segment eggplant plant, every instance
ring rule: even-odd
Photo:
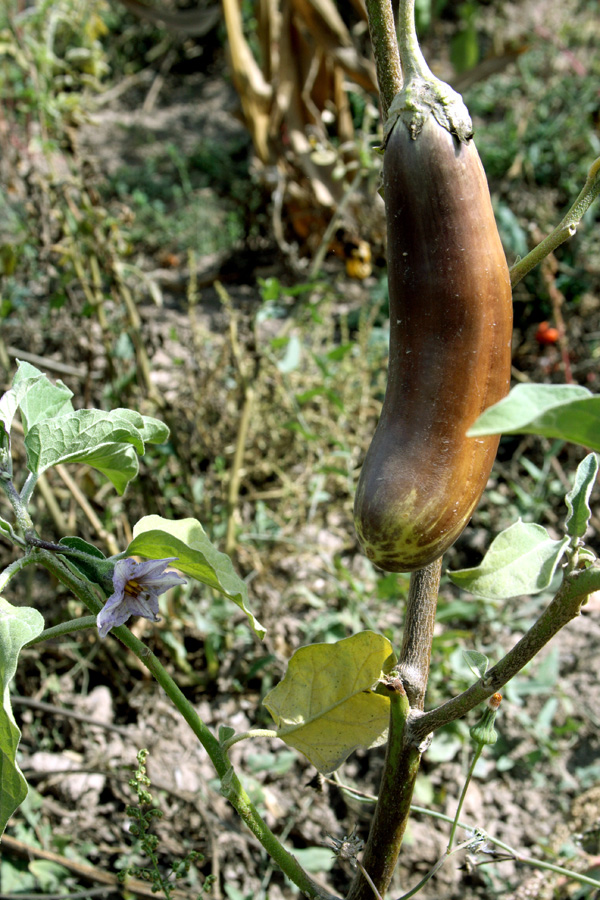
[[[355,749],[387,746],[380,788],[365,846],[352,835],[333,836],[333,850],[356,870],[344,896],[348,900],[381,900],[388,892],[410,814],[413,790],[421,759],[436,731],[483,704],[481,720],[471,730],[475,759],[495,738],[494,721],[501,703],[500,690],[575,616],[592,592],[600,590],[600,564],[584,541],[591,514],[589,500],[597,475],[600,446],[600,399],[581,386],[520,385],[510,391],[511,286],[570,234],[600,190],[600,159],[593,163],[582,192],[554,233],[509,271],[496,228],[485,176],[473,143],[471,121],[461,98],[431,74],[419,49],[414,22],[414,0],[400,0],[397,35],[391,0],[366,0],[385,123],[384,185],[387,208],[391,330],[389,380],[381,417],[358,484],[355,509],[358,536],[368,556],[384,570],[412,572],[402,639],[397,646],[374,630],[363,631],[332,644],[302,646],[290,659],[286,676],[263,700],[275,727],[239,733],[224,723],[215,734],[204,722],[157,657],[126,625],[132,615],[157,620],[159,594],[189,578],[202,582],[240,606],[258,640],[265,631],[252,612],[247,586],[194,517],[172,521],[150,514],[136,523],[130,543],[111,558],[76,535],[53,542],[37,533],[29,505],[41,475],[53,466],[72,462],[96,468],[121,494],[138,473],[138,459],[148,443],[165,442],[169,430],[158,420],[127,409],[74,409],[69,388],[21,361],[10,388],[0,399],[0,483],[13,517],[0,520],[0,535],[21,554],[0,576],[1,591],[27,566],[43,566],[82,602],[91,615],[46,629],[41,612],[0,599],[0,675],[3,697],[0,713],[0,834],[27,794],[27,785],[18,765],[19,731],[11,709],[10,688],[22,649],[85,628],[97,628],[99,640],[120,640],[152,674],[209,755],[224,795],[276,864],[307,898],[340,899],[315,881],[269,827],[249,797],[229,756],[232,746],[245,739],[275,736],[304,755],[322,776],[331,777]],[[475,678],[466,691],[425,712],[425,701],[443,553],[464,529],[484,489],[501,434],[535,433],[581,443],[591,451],[579,466],[567,496],[563,537],[553,539],[541,525],[518,522],[496,537],[479,567],[450,573],[453,581],[467,592],[495,600],[541,592],[559,582],[553,599],[514,647],[495,665],[473,650],[468,658]],[[481,847],[479,831],[454,847],[464,790],[444,857],[404,898],[414,895],[456,849]],[[14,473],[10,442],[17,415],[24,437],[27,471]],[[598,888],[600,883],[582,874],[566,873]]]

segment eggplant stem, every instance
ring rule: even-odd
[[[535,267],[540,263],[560,245],[574,235],[585,213],[591,204],[600,194],[600,157],[598,157],[590,167],[585,184],[577,198],[565,216],[556,228],[539,244],[523,258],[517,261],[510,270],[511,284],[513,288]]]

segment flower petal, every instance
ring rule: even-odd
[[[186,579],[172,571],[165,572],[165,568],[177,558],[168,558],[137,563],[132,557],[115,562],[113,578],[114,593],[108,598],[103,608],[97,617],[97,625],[100,637],[104,638],[112,628],[124,624],[131,615],[138,615],[153,621],[158,621],[158,597],[170,588],[186,583]]]

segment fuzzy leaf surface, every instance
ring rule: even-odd
[[[74,412],[71,401],[72,391],[59,379],[54,385],[46,375],[27,362],[19,361],[18,368],[13,381],[13,389],[18,389],[22,383],[30,383],[26,393],[19,403],[19,410],[25,436],[33,425],[44,420],[61,416]]]
[[[553,541],[544,527],[539,525],[518,521],[496,537],[479,566],[448,573],[452,581],[460,587],[484,599],[499,600],[519,596],[539,593],[550,585],[558,565],[569,543],[569,537]]]
[[[573,489],[566,494],[565,501],[568,511],[565,521],[566,532],[572,537],[582,538],[586,532],[592,513],[589,504],[590,496],[598,474],[598,459],[595,453],[591,453],[580,463],[577,469]]]
[[[514,387],[505,398],[487,409],[470,428],[466,435],[474,437],[491,434],[534,434],[573,442],[600,451],[600,395],[594,395],[584,387],[573,385],[520,384]]]

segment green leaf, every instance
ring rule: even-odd
[[[235,735],[235,730],[233,727],[225,725],[219,725],[218,736],[219,743],[223,744],[228,740]]]
[[[14,386],[0,397],[0,422],[3,426],[6,433],[9,433],[12,425],[12,421],[20,403],[36,382],[41,380],[44,377],[40,375],[38,377],[29,379],[22,381],[18,386]]]
[[[80,410],[56,420],[40,422],[32,427],[25,440],[29,470],[38,474],[59,463],[76,462],[86,464],[101,471],[113,484],[121,495],[126,486],[138,473],[139,465],[136,453],[143,454],[145,448],[141,434],[144,424],[141,416],[133,414],[137,419],[139,428],[131,422],[131,411],[126,410],[124,416],[119,409],[108,412],[93,410]]]
[[[13,389],[24,383],[30,383],[25,395],[19,403],[20,416],[25,436],[33,425],[44,420],[51,419],[73,412],[73,407],[70,399],[73,395],[71,390],[59,380],[54,385],[47,376],[33,366],[26,362],[18,361],[18,369],[13,380]]]
[[[558,565],[569,542],[568,536],[558,541],[551,539],[546,529],[536,524],[526,524],[520,520],[495,538],[481,564],[477,567],[449,572],[450,579],[461,588],[486,599],[497,600],[538,593],[546,589],[551,583]]]
[[[168,440],[170,433],[169,427],[161,421],[155,418],[147,416],[142,416],[143,422],[143,426],[141,430],[141,436],[144,443],[156,444],[160,444],[164,443]]]
[[[265,698],[263,702],[276,723],[279,737],[287,744],[302,752],[321,773],[327,774],[337,769],[355,749],[379,746],[387,740],[390,698],[373,693],[381,676],[391,670],[396,661],[391,643],[383,636],[369,630],[331,644],[314,644],[299,649],[291,657],[285,677]]]
[[[0,711],[0,836],[4,831],[8,820],[27,795],[27,784],[16,762],[17,749],[20,738],[20,731],[17,726],[11,709],[9,686],[15,674],[19,653],[25,644],[40,634],[44,626],[44,619],[36,609],[25,607],[14,607],[0,596],[0,684],[3,695],[2,707]]]
[[[65,536],[60,539],[59,543],[71,549],[77,550],[103,560],[106,558],[102,551],[78,536]]]
[[[25,380],[15,387],[14,386],[0,397],[0,438],[0,470],[12,476],[12,460],[10,450],[10,433],[14,416],[20,404],[28,392],[37,381],[41,380],[44,376],[40,375],[36,377]]]
[[[556,438],[581,444],[593,450],[600,450],[600,396],[591,394],[586,388],[575,385],[552,385],[522,384],[513,388],[506,398],[489,408],[480,416],[466,434],[472,437],[490,434],[536,434],[551,438]]]
[[[479,678],[483,677],[487,670],[489,663],[488,657],[486,655],[474,650],[466,650],[463,654],[465,661],[473,673]]]
[[[592,513],[589,504],[589,500],[598,472],[598,460],[596,454],[590,453],[580,464],[576,472],[574,486],[566,495],[565,500],[568,512],[565,522],[567,533],[572,537],[582,538],[586,532]]]
[[[87,555],[84,557],[65,554],[62,558],[65,564],[79,577],[83,577],[89,584],[101,587],[107,596],[113,593],[114,561],[108,560],[98,548],[77,536],[64,536],[59,543],[71,549],[77,550]]]
[[[133,532],[134,537],[126,551],[129,556],[137,555],[151,559],[173,557],[177,558],[176,568],[186,574],[220,592],[235,602],[247,615],[251,626],[256,635],[262,639],[266,632],[247,606],[248,596],[246,583],[235,573],[230,557],[215,548],[207,536],[200,522],[192,517],[173,521],[154,515],[143,517],[134,527]]]

